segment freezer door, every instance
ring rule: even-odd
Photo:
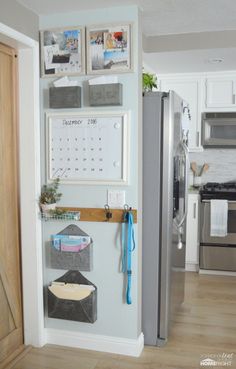
[[[173,220],[172,243],[171,268],[171,283],[170,304],[171,308],[170,313],[170,321],[172,322],[176,320],[176,314],[178,314],[182,306],[184,300],[185,280],[185,266],[186,244],[186,223],[187,209],[188,187],[188,171],[189,167],[186,149],[180,141],[180,143],[174,155],[174,165],[176,165],[174,172],[174,182],[176,181],[179,183],[178,188],[178,192],[174,193],[174,198],[177,197],[178,209],[173,210],[174,219]]]
[[[161,170],[162,124],[162,114],[163,94],[159,92],[144,93],[143,102],[143,209],[142,213],[143,217],[143,222],[142,226],[143,230],[142,251],[142,328],[146,345],[156,345],[157,343],[159,320],[159,285],[160,241],[160,215],[161,187]]]
[[[161,249],[160,280],[160,296],[158,345],[162,345],[167,341],[170,330],[171,321],[175,319],[175,315],[181,306],[184,298],[184,292],[185,276],[184,272],[185,262],[185,221],[187,209],[186,195],[187,191],[187,183],[186,179],[188,162],[186,148],[182,142],[182,129],[181,122],[183,105],[181,99],[174,92],[170,92],[164,103],[163,128],[163,152],[162,183],[161,196],[162,200]],[[182,244],[180,244],[180,231],[181,237]]]

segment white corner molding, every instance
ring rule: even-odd
[[[45,341],[50,344],[52,344],[76,348],[92,350],[123,355],[137,357],[139,357],[143,350],[144,346],[144,337],[142,332],[137,339],[131,339],[118,337],[108,336],[78,332],[67,331],[47,328],[45,328]]]
[[[191,272],[198,272],[199,270],[199,265],[195,263],[189,263],[187,262],[185,266],[185,270]]]
[[[22,270],[23,307],[24,329],[24,344],[39,347],[45,345],[44,333],[43,281],[42,268],[42,244],[41,221],[39,221],[37,200],[40,193],[40,126],[39,95],[39,47],[38,42],[0,22],[0,41],[18,50],[19,92],[19,162],[21,222],[21,248]]]
[[[16,47],[21,46],[19,47],[25,48],[23,47],[32,48],[37,47],[38,43],[38,42],[23,34],[17,31],[2,23],[0,23],[0,29],[1,39],[2,37],[4,38],[5,37],[4,43],[12,47]]]

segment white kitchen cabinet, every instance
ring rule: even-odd
[[[191,271],[197,271],[199,266],[199,194],[188,194],[188,209],[186,227],[186,270]]]
[[[205,105],[206,108],[221,108],[223,109],[228,108],[232,108],[236,109],[236,100],[235,96],[236,86],[236,76],[220,76],[222,77],[210,78],[206,78],[205,93],[206,94]]]
[[[201,79],[195,78],[173,77],[173,79],[169,78],[163,78],[159,77],[159,90],[166,92],[170,90],[173,90],[189,104],[190,113],[191,117],[189,133],[189,151],[191,152],[202,151],[201,142],[200,143],[201,135],[201,124],[200,101],[200,89],[201,85],[200,80]]]

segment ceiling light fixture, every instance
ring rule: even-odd
[[[219,64],[223,62],[225,60],[222,58],[211,58],[207,60],[209,62],[207,63],[214,64]]]

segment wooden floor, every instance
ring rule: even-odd
[[[230,368],[236,368],[236,278],[232,277],[209,275],[199,275],[196,273],[187,273],[186,278],[186,291],[185,302],[182,310],[178,315],[173,325],[171,338],[165,348],[147,347],[146,346],[140,358],[134,358],[76,349],[48,345],[40,349],[33,349],[12,368],[16,369],[180,369],[184,368],[189,369],[193,369],[200,368],[201,354],[204,358],[211,354],[234,353],[234,357]]]

